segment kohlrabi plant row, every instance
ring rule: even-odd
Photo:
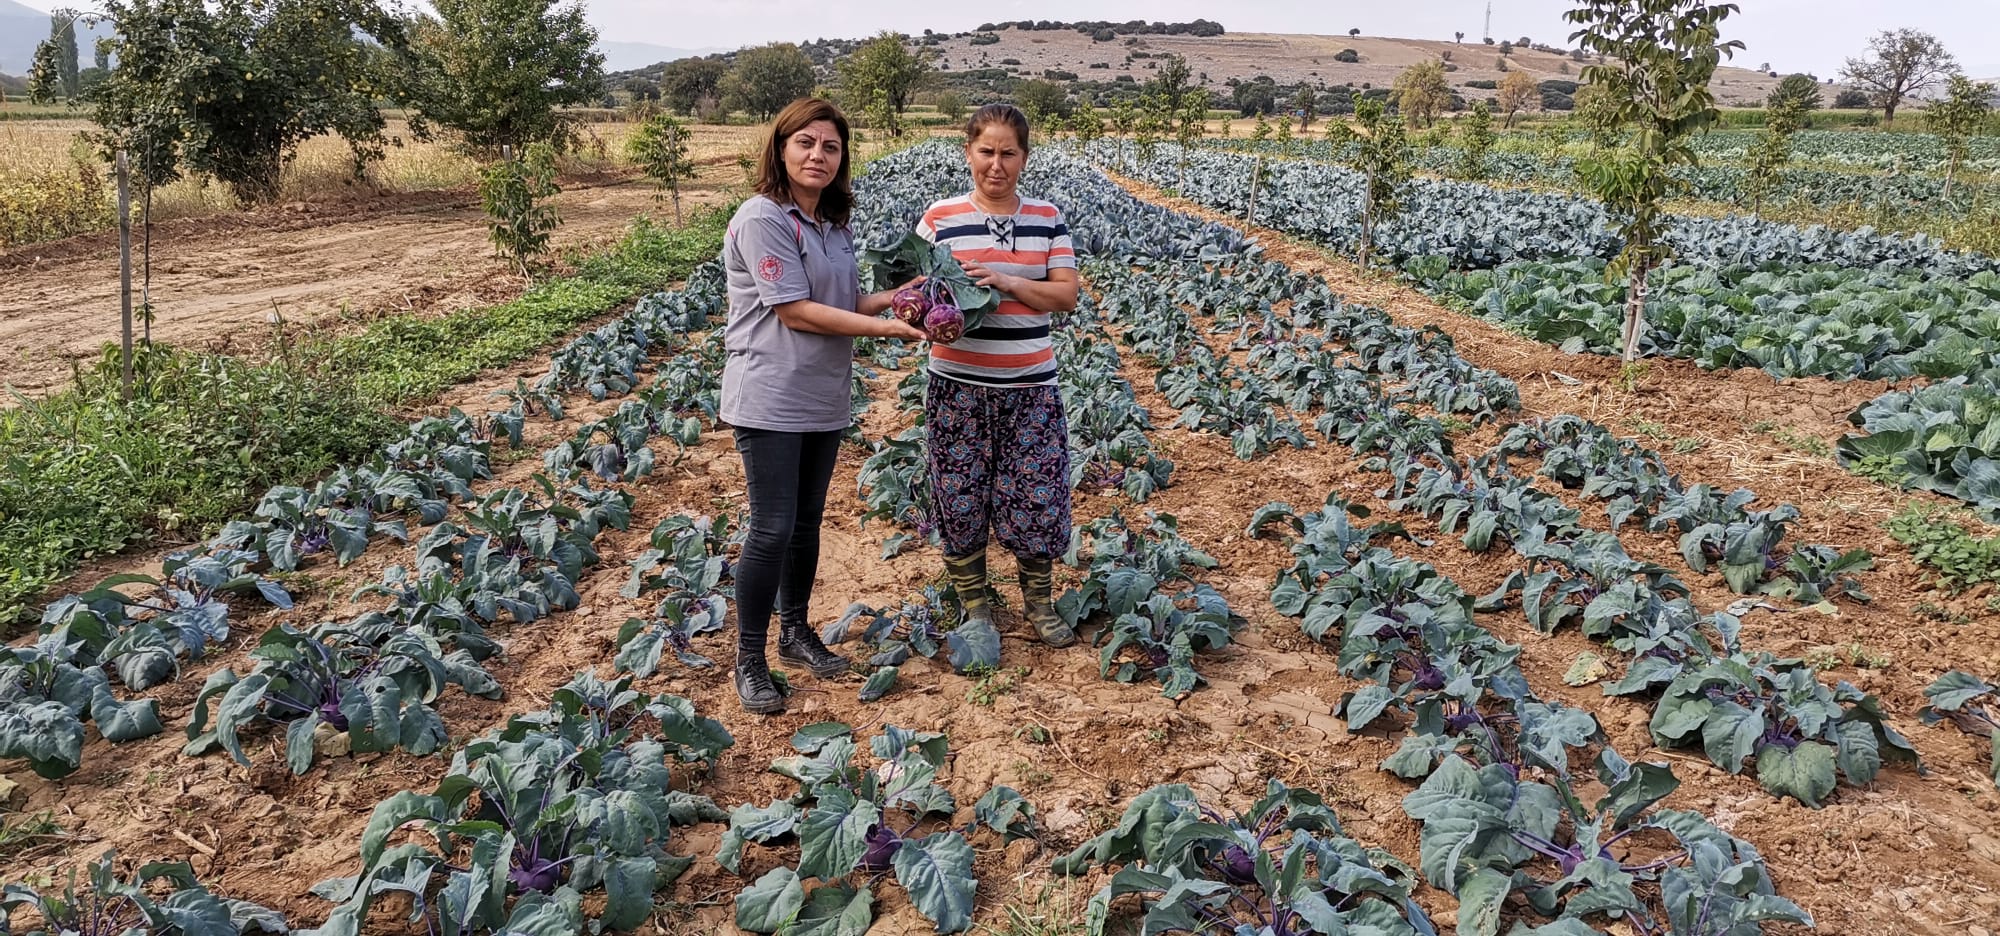
[[[1441,257],[1454,269],[1487,268],[1518,260],[1556,261],[1587,257],[1610,259],[1622,249],[1604,206],[1590,198],[1420,178],[1400,192],[1401,212],[1376,226],[1373,249],[1396,265],[1418,258]],[[1720,218],[1673,216],[1662,241],[1681,262],[1712,268],[1829,265],[1870,269],[1882,264],[1949,277],[1966,277],[1980,271],[2000,271],[2000,259],[1948,248],[1922,234],[1905,237],[1862,228],[1852,231],[1796,226],[1735,215]],[[1264,163],[1266,178],[1257,188],[1257,222],[1350,252],[1359,244],[1363,177],[1344,167],[1314,161],[1278,160]],[[1251,156],[1199,147],[1184,155],[1175,144],[1159,145],[1150,161],[1134,158],[1130,141],[1100,140],[1085,146],[1084,156],[1120,166],[1157,185],[1178,186],[1182,196],[1240,216],[1247,207],[1253,163]],[[1184,157],[1189,169],[1183,181],[1179,169]]]
[[[1688,359],[1706,368],[1757,367],[1777,377],[1816,376],[1840,380],[1982,375],[2000,366],[1993,349],[2000,336],[2000,274],[1984,271],[1961,279],[1898,270],[1833,267],[1700,267],[1676,262],[1657,269],[1649,279],[1643,353]],[[1489,269],[1453,272],[1442,258],[1418,258],[1405,269],[1426,292],[1447,297],[1477,315],[1569,352],[1616,353],[1625,297],[1623,285],[1606,282],[1606,261],[1590,258],[1557,262],[1517,261]]]
[[[1942,161],[1933,175],[1913,171],[1890,174],[1798,165],[1783,167],[1762,200],[1767,206],[1790,202],[1816,206],[1851,205],[1865,209],[1917,210],[1964,214],[2000,195],[2000,188],[1955,178],[1947,196]],[[1503,184],[1554,187],[1572,191],[1584,191],[1573,157],[1509,150],[1487,152],[1483,166],[1486,180]],[[1679,166],[1672,171],[1688,197],[1732,205],[1747,212],[1753,207],[1752,182],[1748,167],[1707,162],[1697,167]],[[1353,158],[1354,143],[1333,146],[1322,140],[1254,141],[1239,138],[1210,141],[1206,145],[1227,151],[1346,164]],[[1413,146],[1410,160],[1416,171],[1447,178],[1461,174],[1466,156],[1460,145]]]
[[[1459,898],[1458,932],[1486,936],[1500,932],[1502,905],[1518,890],[1533,913],[1553,921],[1532,932],[1594,932],[1590,924],[1616,918],[1645,933],[1755,932],[1761,920],[1810,921],[1803,910],[1777,896],[1756,849],[1694,813],[1652,808],[1679,785],[1666,764],[1631,764],[1609,747],[1595,718],[1585,711],[1534,697],[1518,666],[1519,650],[1474,623],[1475,600],[1431,567],[1375,544],[1409,536],[1398,523],[1359,524],[1367,513],[1331,497],[1322,510],[1301,515],[1282,505],[1267,506],[1252,519],[1251,536],[1279,523],[1289,528],[1295,562],[1279,576],[1270,600],[1280,612],[1302,617],[1304,631],[1316,639],[1338,638],[1341,673],[1367,684],[1342,698],[1339,712],[1352,732],[1397,725],[1409,731],[1381,769],[1422,783],[1404,799],[1405,811],[1422,825],[1420,867],[1426,880]],[[1588,806],[1578,791],[1577,764],[1591,764],[1604,794]]]

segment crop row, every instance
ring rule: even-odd
[[[1331,500],[1325,511],[1299,517],[1280,504],[1265,509],[1249,525],[1252,536],[1278,521],[1292,526],[1297,563],[1280,575],[1271,602],[1282,613],[1301,615],[1306,635],[1339,643],[1343,674],[1372,683],[1344,699],[1341,714],[1357,732],[1393,710],[1414,729],[1383,768],[1423,782],[1405,807],[1424,826],[1422,870],[1432,884],[1459,896],[1462,932],[1497,933],[1499,908],[1512,890],[1526,890],[1535,912],[1574,924],[1616,905],[1622,914],[1680,931],[1702,931],[1803,914],[1773,896],[1754,850],[1689,813],[1643,813],[1676,784],[1664,767],[1631,764],[1604,748],[1595,763],[1600,782],[1616,792],[1587,809],[1571,790],[1571,758],[1603,740],[1590,714],[1534,698],[1514,662],[1520,648],[1504,644],[1473,624],[1474,601],[1428,566],[1368,545],[1373,538],[1401,533],[1393,523],[1364,528],[1349,523],[1345,503]],[[1188,307],[1213,313],[1213,331],[1224,335],[1284,331],[1265,304],[1258,325],[1260,297],[1246,284],[1272,278],[1281,292],[1310,295],[1283,282],[1288,275],[1255,262],[1207,270],[1214,292],[1183,287],[1198,273],[1187,266],[1128,270],[1113,261],[1088,267],[1106,306],[1145,311],[1122,320],[1122,339],[1135,350],[1164,343],[1176,350],[1155,360],[1201,361],[1207,347],[1168,294],[1178,291]],[[1128,836],[1122,829],[1080,848],[1059,870],[1122,858],[1154,877],[1116,878],[1098,898],[1107,903],[1126,891],[1162,892],[1149,921],[1178,911],[1215,924],[1209,907],[1172,880],[1204,875],[1236,888],[1255,879],[1253,869],[1234,870],[1232,856],[1256,864],[1248,841],[1205,862],[1115,842]],[[1573,517],[1560,524],[1501,525],[1484,509],[1470,525],[1486,527],[1482,550],[1500,526],[1522,552],[1562,570],[1580,530]],[[1388,452],[1370,463],[1399,470],[1449,452],[1436,418],[1411,419],[1434,430],[1378,438],[1353,447]],[[1517,426],[1512,443],[1595,479],[1606,474],[1589,445],[1535,435]],[[1713,848],[1724,861],[1692,864],[1637,858],[1614,842],[1647,833],[1672,835],[1689,851]],[[1592,598],[1597,581],[1580,586],[1529,566],[1538,607],[1544,590],[1557,592],[1541,621],[1563,622]],[[1119,573],[1153,576],[1173,550],[1161,536],[1124,567],[1091,568],[1082,588],[1120,594]],[[1690,542],[1699,567],[1733,535],[1726,518],[1742,514],[1743,499],[1730,499]],[[1537,880],[1527,866],[1547,858],[1566,871],[1593,862],[1624,883],[1600,891],[1581,886],[1584,879]],[[1136,802],[1125,823],[1171,822],[1176,811],[1200,812],[1184,790],[1167,790],[1149,811]],[[1656,880],[1665,868],[1667,898],[1657,914],[1630,889],[1632,880]],[[1301,342],[1320,341],[1306,323],[1330,310],[1303,300],[1288,313]],[[1766,786],[1790,791],[1784,752],[1763,750]],[[1382,904],[1362,904],[1388,932],[1407,932],[1419,922],[1386,919],[1396,891],[1384,888]],[[1644,500],[1606,486],[1591,488],[1629,519]],[[1275,915],[1289,900],[1267,887],[1257,913]],[[1758,552],[1747,584],[1763,584],[1767,554]],[[1596,569],[1612,580],[1637,574],[1625,564]],[[1339,425],[1360,410],[1323,413],[1321,425]],[[1545,770],[1552,782],[1521,782],[1526,766]],[[1597,534],[1593,544],[1624,557],[1613,536]],[[1729,886],[1702,874],[1733,867]],[[1647,488],[1644,473],[1629,470],[1633,492]],[[1722,765],[1738,771],[1745,759],[1724,754]],[[1773,546],[1781,532],[1766,524],[1764,542]],[[1261,402],[1284,408],[1280,394],[1270,391]],[[1178,364],[1166,363],[1159,380],[1169,382]],[[1807,797],[1822,796],[1816,770]],[[1489,611],[1506,598],[1505,590],[1486,600]],[[1408,502],[1401,509],[1438,514]],[[1568,459],[1549,453],[1567,444]],[[1603,836],[1577,835],[1595,827]]]
[[[2000,187],[1958,177],[1948,187],[1943,176],[1912,172],[1849,171],[1801,166],[1781,168],[1761,199],[1768,205],[1793,202],[1822,208],[1837,205],[1858,205],[1872,209],[1921,210],[1962,215],[1993,202]],[[1483,162],[1484,178],[1492,183],[1553,187],[1569,191],[1583,191],[1575,158],[1517,150],[1488,151]],[[1743,166],[1708,164],[1676,167],[1673,174],[1681,185],[1679,196],[1732,205],[1747,210],[1753,207],[1751,172]],[[1308,140],[1291,142],[1226,140],[1208,144],[1224,150],[1274,157],[1301,157],[1322,162],[1343,163],[1351,161],[1355,145]],[[1418,147],[1411,152],[1411,166],[1419,172],[1442,177],[1457,176],[1466,157],[1462,148],[1452,145]]]
[[[1886,394],[1851,415],[1868,436],[1850,436],[1839,449],[1843,464],[1870,476],[1967,500],[1989,516],[2000,516],[2000,419],[1988,404],[1995,394],[1991,340],[2000,320],[2000,262],[1982,255],[1942,250],[1925,238],[1799,228],[1736,217],[1723,219],[1675,218],[1667,239],[1677,258],[1654,275],[1645,342],[1652,352],[1687,357],[1710,367],[1759,366],[1777,376],[1928,377],[1946,381],[1921,390]],[[1617,247],[1600,205],[1581,199],[1435,180],[1412,182],[1402,213],[1376,230],[1377,245],[1420,284],[1508,327],[1575,352],[1607,348],[1618,326],[1622,293],[1599,275]],[[1359,177],[1342,167],[1296,161],[1272,163],[1257,206],[1259,220],[1343,250],[1352,250],[1359,235]],[[1196,150],[1182,194],[1212,207],[1241,212],[1248,198],[1248,157]],[[1097,143],[1090,152],[1162,185],[1181,180],[1177,153],[1163,152],[1146,164],[1118,144]]]

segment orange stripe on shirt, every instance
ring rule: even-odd
[[[1053,348],[1029,353],[1001,355],[963,351],[946,345],[932,344],[931,357],[951,363],[984,368],[1019,368],[1052,361],[1054,357]]]
[[[968,262],[996,262],[1031,266],[1044,264],[1047,258],[1052,255],[1051,251],[1009,250],[994,248],[975,248],[952,250],[953,257],[962,264]]]

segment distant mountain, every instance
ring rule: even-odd
[[[606,55],[605,69],[607,73],[638,70],[652,65],[683,58],[696,57],[730,50],[722,48],[681,49],[640,42],[620,42],[600,41],[597,48]],[[0,4],[8,3],[12,0],[0,0]]]
[[[11,0],[0,0],[0,71],[12,75],[25,75],[29,70],[36,47],[50,35],[50,14]],[[93,37],[109,33],[107,27],[100,27],[94,31],[78,27],[80,65],[86,68],[91,65]]]

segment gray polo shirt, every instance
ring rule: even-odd
[[[857,308],[859,277],[852,230],[814,221],[795,207],[756,194],[741,205],[730,222],[723,249],[730,307],[724,333],[727,357],[722,380],[719,416],[731,426],[794,432],[845,430],[851,423],[850,397],[853,344],[850,337],[814,334],[789,328],[771,309],[775,305],[805,298],[850,312]]]

